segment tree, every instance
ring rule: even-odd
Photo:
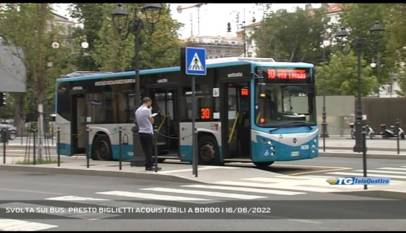
[[[89,50],[90,57],[94,64],[94,68],[98,70],[113,70],[117,71],[122,70],[132,69],[133,65],[132,62],[134,54],[134,36],[131,32],[125,40],[121,40],[114,28],[112,24],[111,13],[117,4],[100,4],[96,7],[91,4],[78,4],[73,10],[72,16],[79,18],[83,22],[84,27],[81,33],[85,33],[87,38],[93,38],[92,40],[88,40],[92,47]],[[147,35],[144,29],[141,34],[143,43],[140,52],[140,68],[148,68],[155,67],[170,66],[178,64],[179,56],[179,49],[181,42],[178,38],[177,30],[182,25],[171,18],[168,5],[165,5],[159,20],[152,35]],[[131,15],[134,11],[134,7],[140,7],[140,4],[123,4]],[[148,29],[148,25],[145,25],[145,29]],[[141,13],[139,16],[144,17]],[[92,11],[98,11],[97,13]]]
[[[339,52],[332,54],[330,61],[328,63],[324,63],[316,67],[316,81],[317,93],[320,95],[357,95],[358,84],[357,69],[357,60],[355,55],[351,52],[347,55],[346,56]],[[372,75],[372,71],[370,67],[366,65],[366,61],[362,59],[361,64],[362,79],[361,92],[363,96],[365,96],[372,93],[378,85],[377,78]]]
[[[274,13],[271,12],[264,20],[262,25],[255,31],[253,37],[256,41],[257,45],[257,54],[261,57],[272,57],[279,61],[284,61],[295,62],[304,61],[312,63],[316,63],[320,62],[322,53],[320,46],[322,42],[327,20],[324,16],[324,8],[316,9],[310,9],[309,7],[306,9],[297,8],[295,12],[290,13],[285,10],[279,10]]]
[[[405,96],[406,94],[406,68],[405,64],[406,52],[406,16],[404,13],[406,10],[406,4],[391,4],[391,9],[387,12],[388,16],[386,19],[388,23],[387,30],[388,31],[387,35],[390,39],[388,41],[388,49],[393,52],[389,55],[395,60],[394,68],[394,72],[398,73],[398,80],[401,90],[398,94]]]
[[[21,134],[23,127],[26,112],[31,113],[31,121],[36,119],[37,106],[41,104],[46,105],[49,100],[53,98],[54,87],[55,79],[61,72],[69,70],[67,66],[66,59],[70,51],[66,49],[53,50],[50,45],[52,41],[61,39],[60,29],[54,24],[49,4],[25,4],[18,3],[16,4],[5,4],[0,13],[0,32],[2,36],[8,44],[21,48],[22,53],[17,55],[21,58],[25,65],[27,74],[27,78],[26,82],[27,92],[23,93],[13,94],[15,105],[15,122],[19,133]],[[53,66],[47,67],[52,60]]]
[[[376,70],[374,71],[380,85],[389,81],[389,73],[394,72],[395,58],[394,53],[396,52],[390,42],[393,38],[390,32],[391,23],[389,20],[392,9],[396,4],[343,4],[343,11],[341,25],[351,30],[350,37],[349,39],[352,40],[357,37],[364,37],[367,41],[367,48],[364,50],[363,57],[367,62],[369,64],[377,61],[379,55],[379,63]],[[378,21],[384,24],[385,28],[385,32],[376,34],[370,32],[370,28],[375,21]]]
[[[70,12],[71,17],[76,19],[83,24],[83,28],[76,28],[73,34],[73,38],[83,37],[89,44],[88,53],[94,52],[96,41],[100,39],[99,36],[99,31],[101,30],[105,16],[109,12],[106,12],[106,8],[111,9],[105,6],[108,4],[104,4],[100,3],[98,4],[80,3],[71,5]],[[81,56],[76,59],[76,64],[79,70],[96,70],[99,68],[92,56]]]

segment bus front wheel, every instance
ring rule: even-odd
[[[200,137],[199,136],[198,150],[199,160],[199,164],[210,165],[220,165],[219,150],[216,139],[213,136],[209,135],[204,135]]]
[[[254,163],[257,168],[264,169],[268,168],[268,167],[274,163],[274,161],[269,161],[271,162],[258,162]]]
[[[98,134],[94,140],[94,141],[92,149],[92,158],[96,160],[105,160],[107,161],[112,160],[112,153],[110,141],[107,135],[103,134]]]

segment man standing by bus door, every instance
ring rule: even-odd
[[[148,96],[143,99],[143,104],[135,111],[135,115],[139,130],[140,142],[146,158],[145,168],[148,172],[153,170],[153,161],[154,143],[153,136],[154,138],[153,127],[154,119],[152,113],[152,101]],[[161,170],[161,168],[157,168],[157,170]]]

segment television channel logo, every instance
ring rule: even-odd
[[[331,177],[333,178],[328,178],[327,181],[330,185],[389,185],[390,183],[390,178],[386,177]]]

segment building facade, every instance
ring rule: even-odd
[[[191,47],[201,47],[206,49],[206,59],[210,59],[228,57],[238,57],[243,55],[243,43],[239,38],[235,37],[213,36],[196,36],[188,38],[185,42],[186,46]]]

